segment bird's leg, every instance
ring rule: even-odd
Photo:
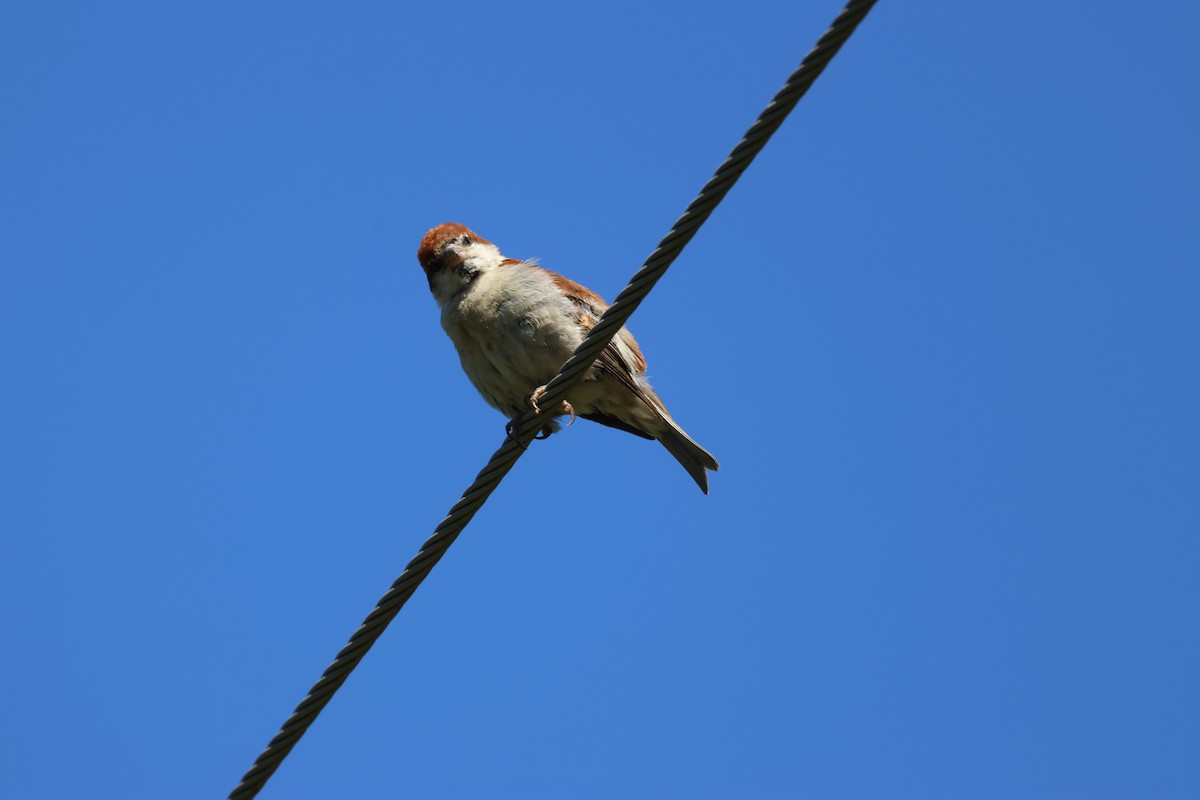
[[[522,427],[521,422],[524,412],[518,412],[505,426],[507,436],[515,440],[519,437]],[[525,399],[527,400],[536,417],[541,415],[541,410],[537,400],[544,394],[545,386],[541,386]],[[545,438],[550,434],[543,431],[543,434],[539,434],[534,438]],[[551,426],[547,425],[547,429]]]
[[[541,413],[539,402],[545,394],[546,386],[544,385],[534,390],[529,399],[530,404],[535,413],[540,415]],[[567,425],[573,425],[576,419],[576,413],[571,405],[568,401],[564,400],[560,402],[560,414],[569,414],[571,417],[571,422]]]
[[[529,402],[535,414],[540,416],[542,412],[539,403],[545,392],[547,386],[543,385],[534,390],[529,397]],[[568,402],[564,400],[560,404],[561,413],[570,414],[571,418],[570,424],[574,424],[576,415],[572,405]],[[555,429],[551,423],[546,425],[534,439],[544,439],[549,437],[553,433]]]

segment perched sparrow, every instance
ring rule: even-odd
[[[441,312],[441,323],[458,351],[464,371],[487,402],[514,420],[531,406],[543,414],[536,404],[547,383],[580,344],[608,306],[598,295],[566,278],[529,262],[504,257],[494,244],[459,224],[447,222],[426,232],[417,255]],[[690,438],[674,421],[646,379],[646,363],[633,336],[623,327],[581,380],[569,391],[567,403],[551,412],[552,417],[567,413],[662,443],[707,494],[707,470],[718,470],[716,459]],[[546,436],[560,428],[553,418],[542,427]]]

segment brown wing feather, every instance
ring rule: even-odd
[[[580,312],[577,318],[581,326],[589,331],[609,306],[599,295],[587,288],[563,276],[549,270],[545,270],[563,294],[575,303]],[[645,358],[636,342],[626,328],[625,333],[625,342],[634,355],[636,372],[643,375],[646,368]],[[613,347],[613,356],[620,361],[619,355]]]
[[[610,342],[598,356],[595,363],[598,369],[614,377],[626,388],[654,411],[661,414],[660,404],[652,395],[648,395],[645,387],[637,378],[646,372],[646,361],[636,341],[628,330],[623,327],[619,335],[633,357],[634,362],[632,370],[614,342]],[[573,302],[577,310],[576,322],[584,329],[590,331],[595,325],[608,306],[604,299],[586,287],[552,271],[539,267],[548,275],[563,294]],[[595,418],[594,421],[649,438],[654,438],[641,430],[634,430],[627,422],[617,426],[608,419]]]

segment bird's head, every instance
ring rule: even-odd
[[[429,230],[423,238],[417,256],[429,282],[430,288],[439,303],[444,303],[472,282],[478,275],[499,265],[504,259],[497,247],[491,242],[458,223],[447,222]]]

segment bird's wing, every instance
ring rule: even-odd
[[[716,470],[719,466],[715,458],[687,435],[672,419],[661,402],[645,380],[646,362],[636,342],[627,329],[622,328],[601,353],[595,362],[597,370],[612,376],[661,420],[662,426],[655,426],[656,433],[652,434],[625,418],[598,413],[579,414],[584,418],[649,439],[658,439],[668,451],[687,471],[700,488],[708,494],[707,470]],[[587,330],[591,331],[608,305],[592,291],[560,275],[548,271],[557,287],[575,304],[578,325]]]
[[[628,330],[623,327],[604,349],[595,362],[598,369],[614,377],[648,406],[661,415],[665,413],[660,401],[647,391],[647,387],[640,378],[646,372],[646,361],[636,341]],[[552,271],[546,270],[556,285],[572,302],[576,309],[578,325],[589,332],[609,306],[600,296],[583,286]],[[641,430],[632,428],[627,422],[602,415],[585,416],[585,418],[649,438],[653,438]]]

